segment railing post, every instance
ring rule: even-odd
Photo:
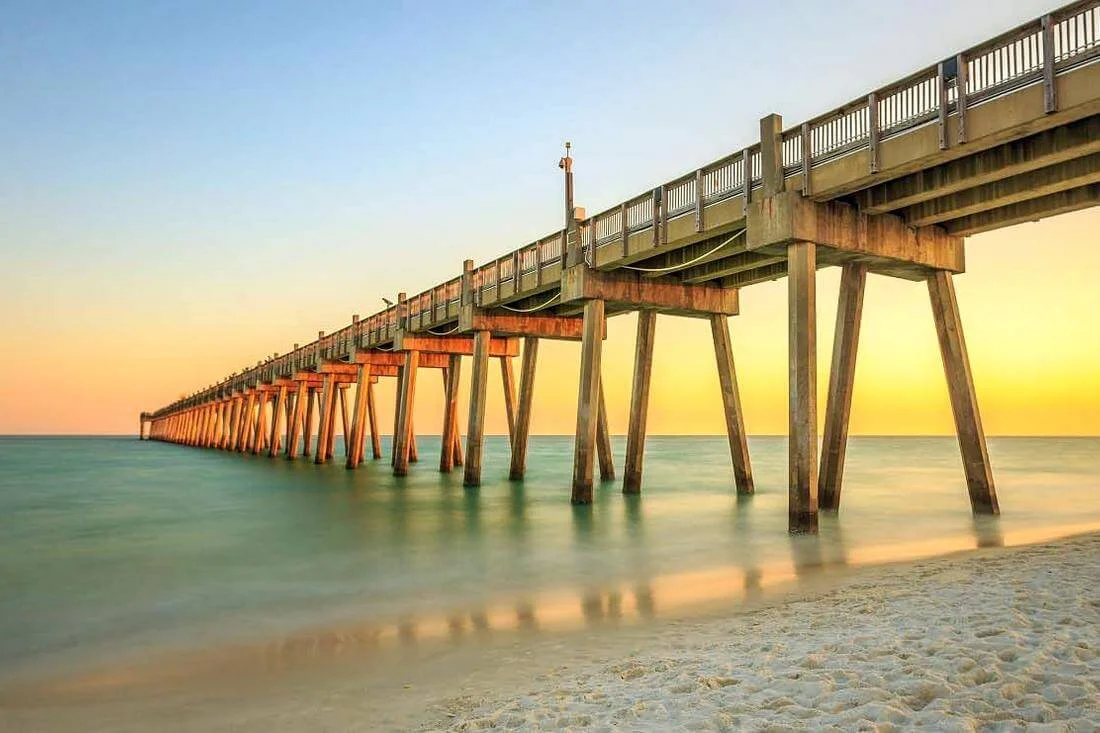
[[[460,305],[468,305],[473,304],[473,281],[472,274],[474,266],[474,261],[468,259],[463,262],[463,270],[461,282]]]
[[[956,84],[957,91],[956,100],[957,134],[957,143],[962,144],[967,142],[966,120],[967,106],[968,63],[964,54],[960,53],[956,57],[956,65],[957,69]]]
[[[1057,111],[1057,105],[1055,77],[1054,23],[1051,15],[1047,13],[1041,20],[1043,51],[1044,112],[1048,114]]]
[[[879,150],[879,128],[878,101],[876,92],[872,92],[868,96],[869,145],[870,171],[873,174],[879,172],[879,160],[878,156]]]
[[[809,123],[803,123],[801,127],[801,148],[803,183],[802,194],[808,197],[812,191],[811,181],[812,147]]]
[[[652,245],[655,249],[660,243],[660,226],[661,214],[663,185],[653,189],[652,194],[651,219],[652,231]]]
[[[760,120],[762,174],[764,196],[771,196],[784,191],[784,183],[782,153],[782,116],[773,113]],[[747,158],[747,177],[751,179],[751,158]]]
[[[703,184],[703,173],[702,169],[697,169],[695,175],[695,232],[703,232],[704,224],[703,218],[704,214]]]
[[[948,107],[947,80],[945,73],[945,65],[942,61],[937,68],[938,121],[938,146],[941,151],[947,149],[947,129]]]

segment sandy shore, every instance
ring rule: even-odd
[[[0,698],[0,731],[327,731],[520,729],[525,730],[779,730],[802,729],[877,730],[932,728],[939,730],[1100,730],[1100,533],[1042,545],[983,549],[937,559],[825,572],[736,605],[632,624],[607,621],[572,632],[498,635],[472,642],[405,645],[359,657],[354,654],[276,674],[251,668],[209,669],[175,683],[138,685],[132,676],[106,680],[84,691]]]
[[[915,727],[949,730],[1098,730],[1100,719],[1100,535],[1040,546],[990,551],[873,570],[834,591],[725,619],[651,627],[630,641],[637,648],[619,660],[546,668],[522,694],[484,697],[474,693],[437,700],[421,725],[428,729],[742,730],[799,729],[888,730]]]

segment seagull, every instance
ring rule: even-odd
[[[387,307],[391,307],[394,305],[393,301],[389,300],[388,298],[382,297],[383,302],[384,302]]]

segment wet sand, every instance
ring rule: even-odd
[[[519,728],[526,729],[752,729],[772,726],[861,728],[940,725],[958,729],[1052,725],[1051,730],[1090,730],[1099,725],[1100,637],[1100,533],[1036,546],[981,549],[936,559],[817,573],[748,593],[733,604],[727,599],[650,619],[616,609],[613,597],[593,600],[583,624],[535,633],[520,626],[511,634],[485,633],[474,626],[416,639],[363,628],[305,636],[248,654],[199,655],[168,667],[138,666],[0,695],[0,729],[35,731],[76,730],[371,730]]]

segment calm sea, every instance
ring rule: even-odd
[[[786,439],[763,437],[749,439],[758,494],[747,500],[736,499],[725,438],[650,438],[642,497],[622,497],[619,481],[602,484],[591,507],[570,507],[571,439],[539,436],[531,441],[528,481],[507,482],[508,447],[505,438],[486,439],[483,487],[464,490],[460,468],[448,476],[436,472],[438,439],[420,438],[421,460],[404,480],[391,477],[388,460],[369,463],[361,470],[222,453],[126,438],[0,438],[0,686],[79,674],[200,648],[288,643],[331,629],[404,640],[464,633],[565,628],[619,618],[680,614],[703,602],[735,602],[748,593],[826,568],[937,554],[980,546],[1032,541],[1100,528],[1100,439],[991,438],[990,448],[1003,515],[996,521],[971,517],[956,443],[953,438],[856,438],[851,441],[841,514],[823,518],[819,537],[790,538],[786,532]],[[613,443],[621,474],[624,440]]]

